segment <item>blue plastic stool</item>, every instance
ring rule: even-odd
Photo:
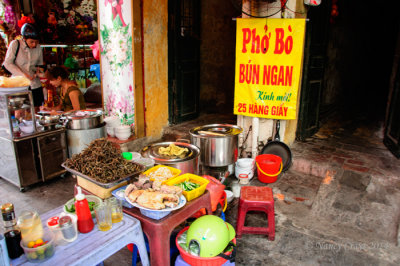
[[[177,236],[177,233],[172,233],[170,239],[170,258],[174,258],[175,256],[179,255],[179,251],[177,247],[176,246],[175,240]],[[133,245],[132,260],[132,265],[136,265],[138,257],[138,250],[136,245]],[[147,251],[149,254],[150,250],[148,240],[145,234],[143,234]]]
[[[179,255],[176,260],[175,262],[175,266],[189,266],[191,265],[187,263],[182,259],[183,258]],[[228,260],[227,262],[222,265],[225,266],[234,266],[235,264],[235,262],[231,262]]]

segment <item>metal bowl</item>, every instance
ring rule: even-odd
[[[10,106],[14,107],[15,108],[19,108],[24,104],[25,98],[17,97],[15,98],[10,98],[9,101]]]
[[[37,120],[39,123],[40,124],[45,126],[48,125],[58,124],[60,121],[60,115],[47,115],[35,114],[35,116]]]

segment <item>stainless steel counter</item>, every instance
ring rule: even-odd
[[[0,136],[0,176],[6,180],[19,187],[22,192],[27,186],[37,183],[45,181],[65,173],[65,169],[60,166],[67,158],[66,132],[64,127],[57,129],[42,131],[12,139]]]

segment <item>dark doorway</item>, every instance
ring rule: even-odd
[[[297,138],[303,140],[313,135],[318,129],[328,124],[334,124],[331,130],[340,130],[345,134],[353,134],[361,125],[366,128],[378,130],[383,133],[384,120],[387,108],[390,83],[390,78],[392,71],[395,48],[399,25],[394,9],[379,13],[376,9],[376,2],[356,0],[358,1],[337,1],[339,13],[337,17],[330,17],[328,30],[329,34],[325,55],[325,65],[322,84],[319,98],[315,97],[312,99],[303,94],[304,84],[310,81],[310,76],[303,76],[302,97],[308,100],[308,104],[314,112],[318,112],[318,117],[314,131],[305,131],[300,120],[297,134]],[[299,119],[310,119],[312,112],[304,113],[305,108],[300,108]],[[312,7],[309,12],[327,12],[321,7]],[[305,50],[305,61],[312,56],[313,52]],[[331,1],[322,1],[331,5]],[[301,104],[305,103],[303,98]]]
[[[199,113],[199,64],[200,42],[199,36],[200,34],[200,0],[174,0],[169,2],[169,28],[168,32],[169,52],[168,58],[169,80],[169,119],[170,123],[174,124],[193,119],[197,117]]]

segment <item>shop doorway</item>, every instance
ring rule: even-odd
[[[169,47],[168,64],[169,88],[168,92],[169,110],[169,120],[171,124],[175,124],[197,118],[199,114],[199,81],[200,35],[200,0],[174,0],[168,1],[169,7],[169,22],[168,37]]]
[[[389,104],[388,100],[390,93],[389,88],[397,83],[390,80],[392,71],[399,26],[399,20],[391,9],[384,13],[375,12],[376,5],[371,1],[337,1],[339,16],[331,16],[332,1],[322,1],[322,5],[318,7],[313,7],[308,11],[307,38],[304,59],[303,81],[301,95],[298,129],[296,136],[298,140],[303,140],[318,133],[326,124],[334,124],[334,130],[342,130],[342,136],[361,127],[381,131],[378,141],[383,142],[383,132],[391,133],[392,151],[398,149],[400,119],[395,115],[399,104],[395,99],[399,93],[392,93],[392,107],[388,108]],[[391,130],[387,130],[388,120],[385,124],[385,115],[391,118]],[[327,40],[323,46],[323,40]]]

